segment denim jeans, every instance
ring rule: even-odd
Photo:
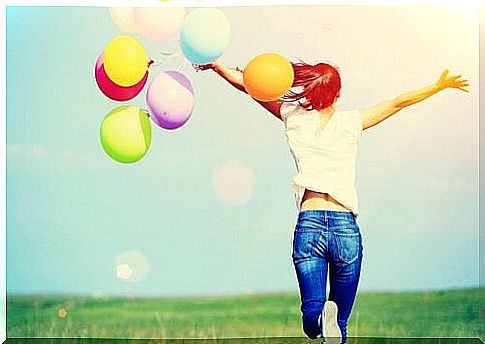
[[[309,338],[314,339],[322,333],[318,323],[318,319],[326,300],[327,270],[329,274],[330,291],[328,299],[334,301],[338,306],[337,322],[342,334],[342,343],[346,343],[347,335],[347,322],[350,316],[357,290],[361,269],[363,250],[361,233],[353,213],[345,211],[310,209],[300,211],[294,233],[292,258],[296,273],[300,290],[303,330]]]

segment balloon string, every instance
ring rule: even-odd
[[[141,108],[141,110],[145,112],[148,117],[150,117],[150,114],[148,110],[144,108]]]
[[[154,60],[152,64],[154,68],[155,67],[156,67],[163,64],[164,61],[157,61],[156,63]],[[149,66],[150,68],[150,65]]]
[[[148,66],[150,67],[152,65],[155,67],[161,65],[166,61],[171,59],[177,56],[179,54],[176,52],[159,52],[159,54],[163,55],[162,58],[156,61],[152,59],[150,61]]]
[[[177,70],[179,71],[177,72],[181,72],[185,67],[187,63],[187,59],[184,57],[182,61]]]
[[[178,51],[170,52],[159,52],[160,54],[164,56],[164,58],[168,59],[173,58],[179,55],[179,51],[177,50]]]

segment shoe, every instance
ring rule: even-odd
[[[320,328],[321,326],[322,335],[326,343],[339,344],[342,338],[341,332],[337,322],[337,317],[338,311],[337,304],[333,301],[326,301],[322,310],[322,312],[319,318]],[[323,322],[320,320],[323,319]]]

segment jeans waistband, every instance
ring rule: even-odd
[[[343,219],[354,219],[355,215],[350,211],[329,210],[325,209],[305,209],[307,210],[302,210],[300,211],[298,216],[299,218],[304,217],[312,217],[310,216],[322,218]]]

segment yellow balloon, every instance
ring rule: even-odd
[[[267,53],[258,56],[251,60],[244,69],[243,76],[243,81],[246,91],[254,98],[261,101],[273,101],[278,99],[289,91],[292,85],[294,78],[294,72],[291,63],[281,55],[273,53]]]
[[[148,57],[144,48],[138,40],[128,35],[123,35],[115,38],[107,45],[104,51],[104,64],[105,72],[112,81],[118,85],[128,87],[137,84],[144,76],[148,68]]]

